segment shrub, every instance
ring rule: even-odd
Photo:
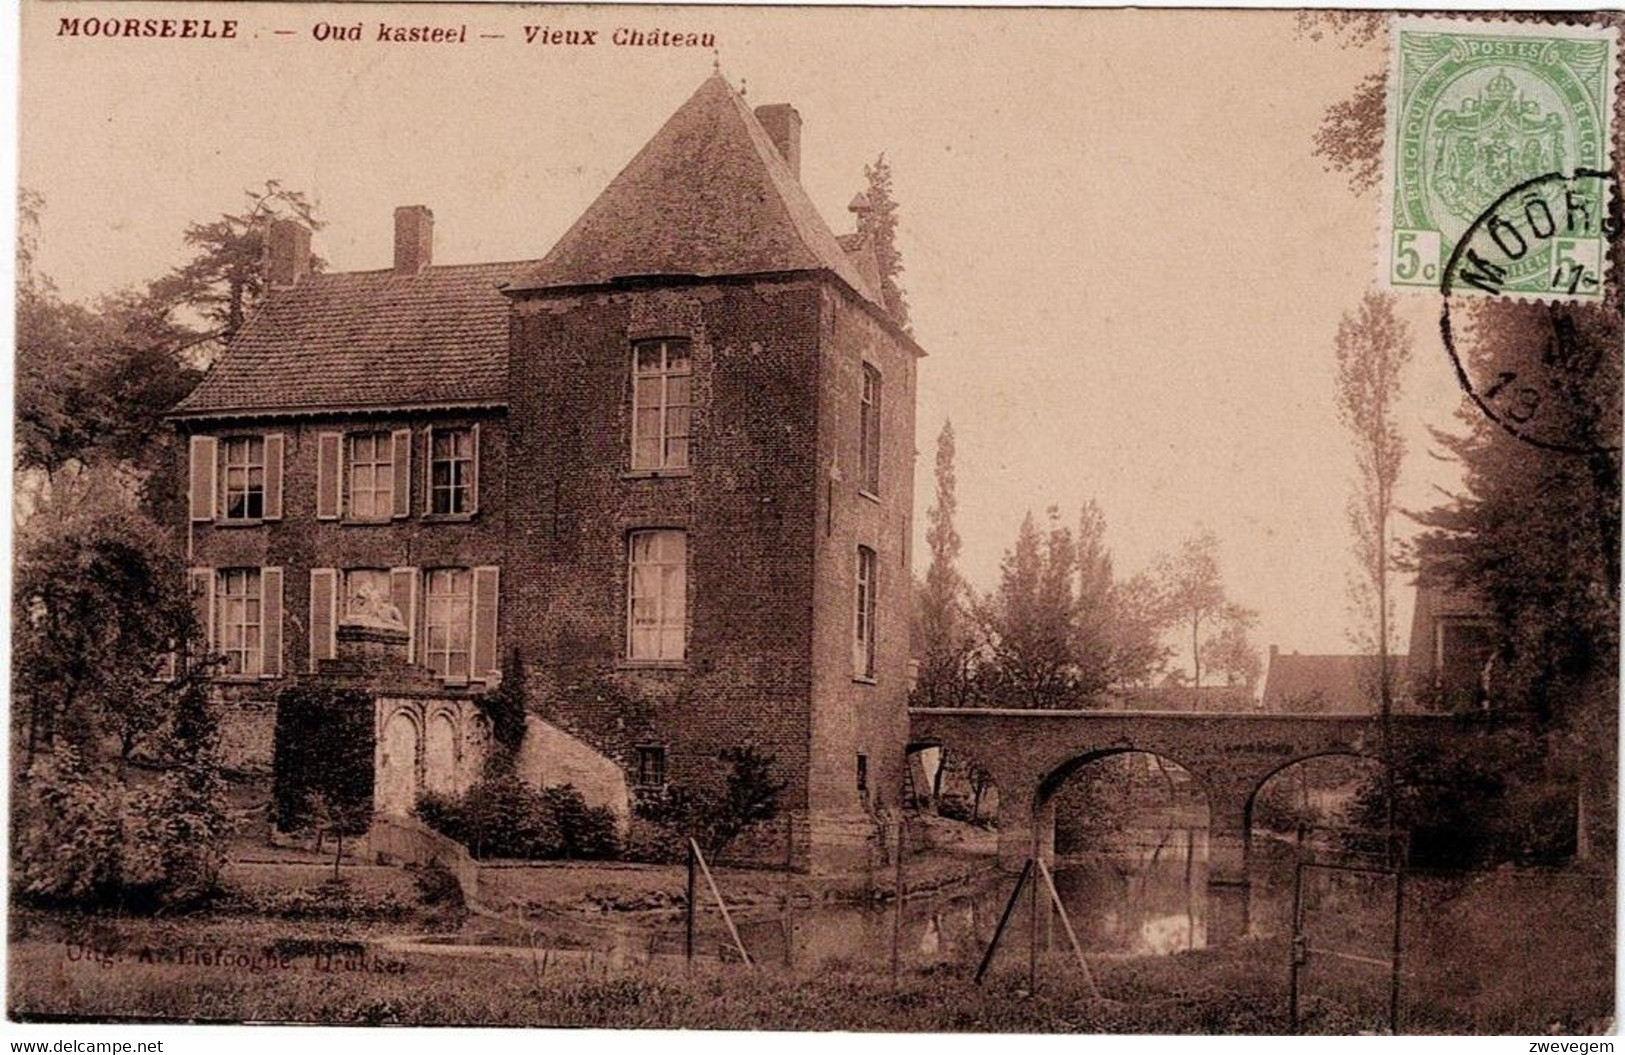
[[[223,847],[227,825],[218,775],[213,772],[178,769],[164,774],[155,786],[131,797],[130,841],[125,853],[124,876],[130,895],[155,905],[185,905],[201,900],[216,891],[225,856]]]
[[[461,911],[465,906],[465,896],[460,883],[452,872],[436,859],[413,871],[413,878],[420,901],[427,906]]]
[[[317,820],[312,807],[320,803],[329,829],[356,836],[366,829],[373,811],[375,739],[373,697],[365,691],[318,683],[289,687],[278,696],[273,753],[273,796],[278,827],[287,832],[306,830]]]
[[[578,859],[603,859],[617,856],[620,849],[615,816],[607,807],[588,807],[581,793],[570,785],[545,788],[541,793],[545,806],[552,811],[559,832],[561,857]]]
[[[579,791],[568,785],[538,790],[511,773],[482,779],[460,798],[430,793],[420,797],[415,812],[431,828],[464,844],[476,858],[507,857],[529,859],[603,859],[617,856],[620,849],[614,814],[605,807],[588,807]]]
[[[419,794],[414,811],[417,817],[435,831],[459,842],[468,843],[462,798],[434,791],[424,791]]]
[[[15,846],[20,866],[15,880],[23,897],[44,902],[88,905],[114,902],[122,890],[122,807],[120,787],[111,772],[90,767],[70,746],[62,745],[53,756],[39,758],[29,773],[20,815]]]
[[[730,768],[724,785],[704,784],[694,787],[671,783],[658,792],[645,793],[637,801],[637,810],[640,817],[675,833],[685,845],[689,836],[697,840],[708,856],[717,857],[749,827],[776,817],[785,783],[773,779],[774,755],[764,755],[752,746],[725,749],[719,756]]]

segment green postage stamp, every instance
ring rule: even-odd
[[[1391,63],[1387,95],[1381,266],[1387,288],[1496,295],[1524,299],[1600,301],[1607,281],[1610,195],[1615,194],[1612,149],[1617,41],[1613,28],[1394,15],[1390,27]]]

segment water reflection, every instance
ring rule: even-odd
[[[1084,951],[1094,956],[1167,955],[1208,945],[1209,901],[1206,828],[1181,826],[1103,834],[1091,841],[1099,851],[1058,857],[1053,872],[1056,889]],[[806,971],[850,963],[884,964],[890,959],[895,923],[891,904],[831,904],[737,909],[734,916],[741,938],[756,962]],[[950,964],[975,965],[992,937],[1015,883],[1015,876],[993,872],[966,889],[916,897],[907,902],[898,938],[900,959],[910,967]],[[541,946],[600,956],[615,964],[681,957],[685,945],[682,918],[670,915],[596,921],[560,914],[544,921],[532,920],[534,940]],[[1255,837],[1251,911],[1253,934],[1280,933],[1291,906],[1291,866]],[[1031,887],[1020,896],[1006,933],[1002,957],[1023,959],[1036,915],[1039,949],[1060,953],[1067,947],[1064,930],[1042,887],[1035,907]],[[697,956],[729,960],[738,958],[721,918],[708,906],[698,921]],[[458,943],[512,944],[493,932],[482,938],[460,937]]]

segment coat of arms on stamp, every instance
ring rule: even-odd
[[[1396,289],[1439,289],[1445,266],[1457,244],[1490,209],[1511,209],[1500,232],[1501,258],[1486,266],[1494,281],[1462,284],[1463,291],[1547,299],[1593,301],[1602,299],[1605,274],[1609,182],[1600,175],[1569,180],[1575,173],[1610,173],[1617,41],[1612,28],[1395,16],[1390,26],[1392,62],[1388,83],[1382,272],[1386,286]]]

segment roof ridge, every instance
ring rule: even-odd
[[[414,277],[432,271],[515,268],[531,266],[540,262],[539,257],[514,260],[470,262],[446,264],[430,264],[415,272],[400,273],[393,267],[312,272],[301,281],[342,277],[400,274],[403,277]]]

